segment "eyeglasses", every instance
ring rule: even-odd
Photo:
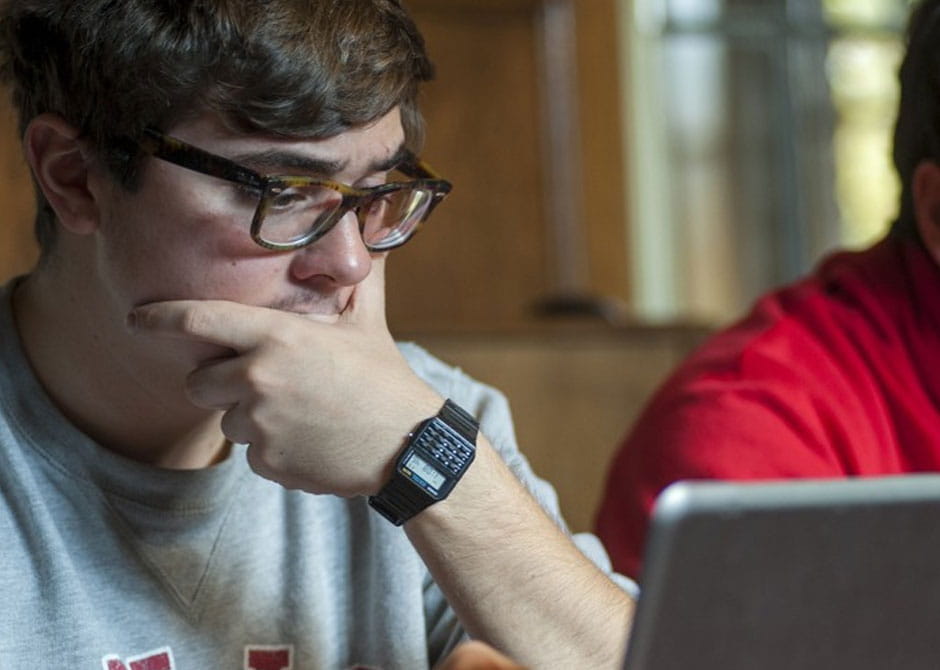
[[[138,147],[147,154],[193,171],[221,179],[239,185],[240,197],[252,200],[254,209],[250,225],[250,235],[257,244],[271,250],[292,250],[311,244],[324,236],[350,211],[356,214],[364,244],[372,252],[386,251],[404,245],[453,187],[449,182],[438,177],[428,165],[409,152],[395,169],[413,180],[384,183],[375,187],[359,188],[331,180],[301,176],[266,176],[226,158],[210,153],[148,127],[137,142]]]

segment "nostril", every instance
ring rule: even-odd
[[[357,218],[350,212],[332,228],[326,235],[310,245],[295,251],[291,264],[291,272],[294,279],[300,281],[309,281],[314,278],[327,279],[337,286],[351,286],[359,283],[368,275],[371,269],[372,257],[361,236]]]

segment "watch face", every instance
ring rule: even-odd
[[[411,477],[415,476],[428,488],[433,495],[438,495],[441,486],[445,483],[446,478],[429,463],[416,453],[412,452],[401,466],[405,475]]]

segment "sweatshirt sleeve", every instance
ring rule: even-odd
[[[515,475],[525,486],[546,512],[566,534],[570,536],[579,550],[623,590],[635,597],[639,591],[634,581],[614,572],[611,562],[603,545],[596,536],[588,533],[571,534],[562,516],[557,494],[551,484],[537,476],[518,446],[508,401],[504,395],[494,388],[473,379],[459,369],[444,364],[416,345],[412,344],[399,345],[417,373],[443,395],[450,398],[477,418],[480,423],[480,430],[489,440]]]

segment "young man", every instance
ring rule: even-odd
[[[628,580],[605,574],[606,558],[595,538],[566,536],[551,489],[534,477],[515,445],[505,399],[413,346],[395,346],[384,323],[383,272],[387,254],[407,239],[450,188],[413,156],[420,138],[415,89],[431,72],[421,38],[397,0],[85,0],[20,0],[4,3],[0,20],[0,61],[20,115],[24,149],[37,185],[41,259],[34,271],[4,288],[0,318],[0,587],[7,604],[0,616],[0,667],[67,667],[131,669],[430,667],[469,633],[533,668],[618,667],[632,606]]]
[[[903,186],[899,218],[886,238],[863,252],[834,254],[809,278],[765,296],[745,319],[710,340],[677,371],[653,399],[623,445],[612,468],[596,527],[621,571],[637,576],[653,500],[667,484],[683,478],[761,479],[895,474],[940,470],[940,220],[940,91],[937,87],[940,34],[940,1],[928,0],[915,8],[910,21],[907,53],[900,72],[901,100],[895,135],[894,158]]]

